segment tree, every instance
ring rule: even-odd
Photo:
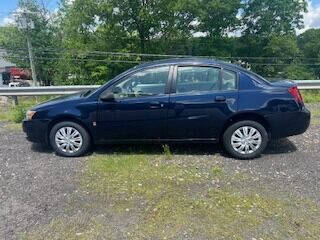
[[[211,37],[221,37],[229,31],[234,30],[238,26],[240,22],[237,16],[238,12],[241,7],[241,0],[230,0],[226,1],[222,0],[199,0],[198,6],[199,12],[198,11],[199,29],[200,31],[206,33]]]
[[[320,36],[320,29],[310,29],[298,36],[298,44],[303,54],[305,62],[310,64],[309,69],[314,72],[318,79],[320,79],[320,64],[319,66],[320,58],[320,40],[319,42]]]
[[[179,32],[182,33],[187,33],[191,23],[194,19],[194,8],[189,8],[196,3],[194,0],[190,1],[188,5],[186,0],[170,1],[172,0],[125,0],[121,1],[115,0],[110,0],[101,5],[103,9],[109,10],[109,14],[106,14],[107,18],[104,18],[112,21],[119,26],[131,37],[137,36],[140,41],[140,51],[144,53],[148,52],[148,47],[151,40],[160,38],[165,39],[172,37]]]
[[[35,28],[27,30],[19,29],[18,26],[21,15],[16,18],[16,24],[2,28],[0,32],[0,46],[7,50],[9,60],[14,63],[19,67],[25,68],[30,67],[29,62],[26,38],[25,35],[29,34],[33,46],[36,69],[38,77],[43,84],[48,84],[52,83],[52,77],[55,69],[51,67],[55,64],[55,54],[51,54],[48,58],[48,50],[51,49],[56,48],[55,33],[54,35],[55,30],[51,22],[52,20],[49,15],[47,10],[38,4],[36,0],[20,0],[18,4],[18,9],[21,9],[26,12],[26,17],[33,22]]]
[[[273,34],[286,35],[295,34],[295,29],[299,29],[303,27],[303,13],[307,11],[307,0],[243,0],[244,6],[242,15],[243,19],[243,23],[245,27],[245,35],[255,34],[260,37],[264,36],[268,36]]]
[[[255,50],[258,57],[248,58],[247,60],[253,71],[255,71],[260,74],[266,77],[275,78],[273,77],[282,78],[288,78],[288,72],[283,70],[292,64],[299,64],[300,62],[301,53],[298,47],[297,42],[295,37],[291,36],[282,36],[274,35],[269,38],[261,39],[263,40],[257,39],[256,43],[254,40],[255,38],[251,39],[250,46]],[[287,68],[288,71],[293,68]],[[260,44],[260,49],[258,48]]]
[[[284,74],[285,78],[293,80],[310,80],[315,79],[315,76],[311,70],[310,72],[310,69],[303,65],[298,65],[292,64],[284,68]]]

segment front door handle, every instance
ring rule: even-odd
[[[224,96],[216,96],[215,99],[216,102],[225,102],[226,101],[226,97]]]
[[[152,101],[154,102],[150,102],[150,108],[153,109],[159,109],[164,107],[164,104],[161,103],[157,101]]]

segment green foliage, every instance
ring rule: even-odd
[[[303,13],[307,11],[307,0],[246,0],[242,2],[244,3],[243,17],[243,22],[246,27],[245,32],[250,35],[251,34],[255,34],[259,36],[268,36],[273,34],[286,35],[295,34],[295,29],[303,27]]]
[[[202,32],[208,33],[210,37],[219,37],[225,34],[227,30],[232,30],[239,25],[239,21],[237,18],[238,11],[241,6],[241,0],[230,0],[226,1],[222,0],[206,0],[198,2],[199,15],[198,13],[200,23],[198,28]]]
[[[10,122],[17,123],[21,123],[24,118],[25,118],[27,110],[39,103],[47,101],[53,98],[55,96],[42,96],[40,97],[19,97],[18,99],[19,105],[17,106],[0,106],[0,121]]]
[[[302,80],[306,79],[306,80],[310,79],[311,80],[316,79],[316,78],[312,71],[310,71],[307,67],[303,66],[295,65],[293,64],[289,66],[284,68],[284,70],[283,77],[288,79],[295,80]]]
[[[31,40],[33,46],[34,58],[37,74],[42,84],[49,85],[53,80],[54,71],[56,54],[52,49],[56,49],[58,47],[55,33],[56,31],[56,27],[53,23],[53,17],[48,17],[47,10],[42,7],[36,0],[20,0],[18,4],[18,8],[31,12],[36,12],[39,14],[27,14],[28,21],[33,22],[34,28],[28,31],[24,29],[18,29],[16,25],[8,25],[10,26],[0,28],[0,46],[8,51],[8,60],[16,64],[20,67],[26,68],[30,68],[28,56],[28,52],[26,38],[27,33]],[[21,22],[21,16],[16,19],[16,23]]]
[[[21,123],[24,118],[25,118],[27,110],[25,106],[19,105],[14,108],[13,117],[13,121],[16,123]]]
[[[307,103],[320,103],[320,91],[318,90],[302,90],[301,93],[303,97],[304,102]]]
[[[316,64],[314,65],[309,65],[309,72],[310,70],[316,75],[317,79],[320,79],[320,67],[319,63],[320,59],[320,40],[319,42],[320,36],[320,29],[310,29],[298,36],[298,44],[302,52],[304,57],[307,58],[309,64]]]
[[[218,0],[152,0],[148,1],[130,0],[108,0],[104,1],[88,0],[78,0],[70,1],[62,0],[57,13],[51,14],[35,0],[19,0],[19,7],[40,14],[27,14],[28,19],[34,22],[35,28],[29,31],[21,30],[15,25],[0,28],[0,46],[8,52],[8,59],[19,66],[29,68],[28,54],[25,35],[29,34],[33,46],[36,64],[36,71],[43,84],[67,85],[88,84],[102,84],[108,81],[121,72],[130,68],[142,61],[148,61],[160,59],[158,57],[114,55],[110,52],[166,54],[226,57],[240,57],[232,60],[266,77],[299,79],[320,78],[319,56],[320,52],[319,37],[319,30],[309,30],[297,37],[294,30],[303,26],[303,14],[306,10],[306,0],[232,0],[228,1]],[[229,37],[230,31],[244,30],[241,37]],[[195,33],[200,33],[200,37],[196,37]]]

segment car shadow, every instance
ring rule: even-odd
[[[297,151],[297,147],[296,146],[290,139],[286,138],[283,139],[271,140],[268,145],[266,149],[264,154],[278,154],[289,153]]]
[[[164,154],[166,144],[131,144],[112,144],[98,145],[94,146],[91,150],[86,156],[89,156],[94,153],[99,154]],[[224,157],[231,158],[225,151],[221,144],[203,143],[180,143],[178,144],[168,144],[171,153],[177,155],[214,155],[218,154]],[[264,153],[266,155],[270,154],[274,155],[293,152],[297,151],[297,148],[293,142],[286,138],[287,139],[283,139],[275,140],[270,141]],[[32,151],[49,154],[55,152],[49,147],[41,144],[37,144],[33,143],[31,147]]]
[[[31,147],[32,151],[40,153],[52,153],[54,152],[52,148],[48,146],[42,144],[36,143],[32,143]]]
[[[94,147],[93,152],[99,154],[163,154],[165,150],[164,149],[165,144],[110,144],[108,145],[99,145]],[[182,155],[214,155],[219,154],[224,157],[230,157],[225,151],[221,144],[199,143],[182,143],[178,144],[169,144],[171,154]],[[274,155],[293,152],[297,151],[297,148],[293,142],[286,138],[282,139],[274,140],[270,141],[264,153],[265,154],[270,154]]]
[[[107,145],[97,145],[92,151],[98,154],[162,154],[165,152],[166,144],[109,144]],[[178,155],[214,155],[219,153],[223,153],[223,150],[220,144],[200,143],[180,143],[178,144],[168,144],[170,151],[170,153]]]

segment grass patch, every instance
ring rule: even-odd
[[[1,107],[0,105],[0,121],[3,121],[8,122],[13,120],[13,107]]]
[[[320,206],[306,200],[293,197],[282,197],[278,194],[272,194],[262,191],[262,186],[254,186],[251,178],[246,179],[245,191],[238,186],[238,174],[227,174],[221,166],[213,166],[206,171],[202,168],[165,161],[166,157],[161,152],[157,154],[118,154],[96,155],[89,160],[82,184],[82,189],[89,194],[92,201],[89,205],[78,205],[82,213],[77,212],[75,217],[54,220],[49,224],[24,236],[25,239],[147,239],[230,239],[238,240],[243,239],[293,239],[297,240],[316,239],[320,234],[320,225],[319,220]],[[110,214],[114,216],[118,216],[121,220],[114,223],[110,222]],[[212,184],[213,180],[221,183],[219,187]],[[93,211],[87,217],[86,211]]]
[[[151,201],[163,194],[170,192],[177,192],[184,184],[196,182],[200,177],[195,168],[183,168],[170,164],[153,164],[151,160],[153,155],[137,155],[131,154],[119,155],[111,154],[106,157],[104,156],[98,156],[92,159],[89,164],[89,178],[87,178],[86,187],[90,190],[107,196],[107,198],[116,200],[115,204],[127,202],[130,206],[131,202],[127,199],[138,200],[142,198],[147,201]]]
[[[211,168],[211,172],[214,176],[218,176],[222,175],[223,171],[224,170],[220,167],[218,166],[214,166]]]
[[[62,218],[58,220],[54,220],[46,226],[42,228],[26,234],[23,234],[19,237],[22,239],[29,240],[33,240],[54,239],[58,240],[62,239],[67,240],[84,240],[107,239],[112,239],[113,230],[107,228],[102,224],[102,220],[98,218],[94,218],[79,216],[68,218]]]
[[[314,125],[320,124],[320,108],[312,108],[311,106],[310,111],[311,109],[311,123]]]
[[[312,239],[320,234],[319,223],[313,223],[316,219],[314,216],[313,221],[306,216],[300,216],[293,207],[290,202],[272,199],[256,194],[250,194],[246,195],[236,194],[229,190],[220,189],[218,190],[209,190],[206,196],[194,198],[178,195],[167,196],[160,199],[155,205],[156,211],[150,211],[146,214],[144,223],[142,223],[136,233],[137,239],[141,239],[146,236],[152,239],[158,237],[162,239],[173,239],[180,238],[184,236],[198,237],[201,239],[250,239],[254,237],[264,236],[267,239]],[[274,226],[272,229],[264,227],[268,222],[272,222]]]
[[[87,189],[91,192],[104,197],[113,203],[116,209],[124,212],[133,210],[138,213],[140,221],[130,234],[133,239],[172,239],[194,237],[206,239],[245,239],[262,236],[268,239],[312,239],[320,234],[320,223],[315,220],[319,216],[319,207],[309,203],[295,199],[276,199],[264,194],[251,194],[257,190],[255,189],[249,193],[242,193],[229,186],[219,188],[209,187],[203,183],[217,178],[224,182],[226,177],[221,167],[213,166],[208,177],[195,168],[184,167],[170,163],[153,163],[151,155],[118,155],[96,156],[89,163],[88,177],[85,183]],[[143,202],[143,208],[139,205]],[[266,227],[270,223],[272,227]]]
[[[22,127],[21,123],[10,123],[7,125],[6,126],[9,130],[16,131],[22,131]]]
[[[301,93],[303,97],[305,103],[319,103],[320,101],[320,90],[301,90]]]
[[[17,106],[0,106],[0,121],[10,122],[17,123],[21,123],[22,121],[25,117],[26,113],[31,107],[36,105],[42,102],[52,99],[52,96],[43,96],[39,97],[20,97],[19,100],[19,105]]]

